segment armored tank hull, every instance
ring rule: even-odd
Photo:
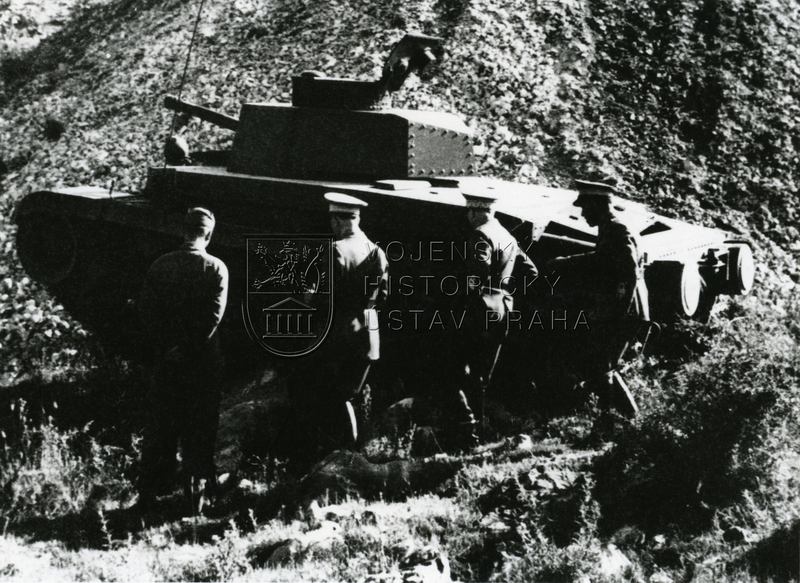
[[[361,223],[365,233],[388,249],[392,279],[399,283],[406,276],[413,277],[414,293],[403,297],[411,310],[426,298],[449,293],[435,284],[458,267],[465,235],[463,187],[475,178],[436,180],[357,182],[297,180],[247,175],[213,167],[180,166],[152,169],[147,189],[141,194],[111,193],[105,189],[80,187],[30,193],[17,209],[19,257],[32,277],[46,285],[74,316],[115,346],[129,342],[135,329],[132,307],[150,262],[179,243],[183,213],[188,206],[204,205],[216,213],[218,226],[210,252],[224,259],[232,274],[226,330],[233,336],[246,335],[239,317],[246,279],[246,238],[255,234],[317,234],[329,232],[323,193],[334,190],[356,196],[371,204]],[[752,260],[748,244],[724,231],[695,226],[657,215],[636,203],[619,199],[616,205],[619,216],[638,231],[650,296],[652,319],[666,321],[678,317],[705,317],[718,294],[746,293],[752,284]],[[539,266],[550,258],[592,249],[597,233],[580,218],[578,209],[573,206],[575,191],[491,181],[495,191],[504,193],[497,215]],[[428,275],[436,289],[423,290],[419,284]]]
[[[497,216],[540,267],[550,258],[593,249],[597,233],[580,218],[574,191],[474,177],[471,134],[458,116],[437,112],[376,109],[375,104],[383,86],[397,85],[415,62],[419,67],[435,43],[426,37],[406,38],[392,51],[385,78],[374,83],[301,75],[295,78],[293,104],[244,104],[238,119],[172,99],[166,104],[236,132],[232,150],[216,157],[226,162],[215,166],[179,164],[150,169],[147,184],[141,193],[113,193],[103,188],[79,187],[34,192],[23,199],[16,210],[19,255],[30,276],[46,285],[77,319],[99,334],[111,347],[124,349],[136,343],[135,300],[150,262],[179,243],[182,217],[187,207],[202,205],[216,213],[217,227],[210,251],[225,261],[232,276],[223,334],[229,347],[250,346],[240,310],[247,286],[247,236],[326,234],[330,231],[323,193],[333,190],[358,197],[370,204],[361,221],[365,232],[388,251],[392,281],[413,281],[413,293],[390,293],[390,309],[406,313],[426,313],[448,303],[451,293],[440,281],[458,272],[467,231],[462,190],[491,189],[499,196]],[[681,317],[706,318],[718,295],[747,293],[754,282],[751,246],[733,234],[660,216],[637,202],[615,197],[615,211],[638,238],[650,294],[650,317],[659,322]],[[429,336],[429,330],[418,324],[385,331],[386,347]]]

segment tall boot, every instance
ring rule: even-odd
[[[474,449],[479,443],[479,437],[477,433],[477,423],[474,415],[464,391],[460,390],[458,393],[460,408],[460,420],[456,432],[455,438],[457,447],[466,450]]]
[[[636,417],[638,413],[638,407],[634,398],[623,378],[618,371],[611,372],[610,394],[611,407],[615,408],[620,414],[629,419]]]

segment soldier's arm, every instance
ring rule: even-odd
[[[547,264],[548,268],[557,272],[562,269],[581,270],[585,270],[591,268],[594,264],[596,257],[596,251],[591,251],[589,252],[557,257],[551,260]]]
[[[217,281],[217,285],[215,290],[214,303],[214,328],[216,328],[221,322],[224,315],[227,303],[229,279],[229,273],[227,267],[224,263],[220,262],[219,265],[219,277]]]
[[[518,246],[517,251],[516,262],[514,268],[524,277],[528,277],[531,281],[538,276],[539,271],[536,265],[524,251]]]
[[[368,308],[381,307],[385,302],[388,296],[389,281],[388,266],[388,261],[383,250],[376,246],[376,265],[374,277],[377,282],[377,284],[368,304]]]
[[[212,280],[208,292],[208,303],[204,313],[198,315],[197,321],[199,325],[197,330],[198,338],[201,342],[205,342],[211,338],[223,318],[227,302],[228,285],[229,277],[227,266],[219,260],[215,270],[215,276]]]
[[[627,227],[621,223],[615,222],[609,228],[609,234],[602,245],[598,247],[598,253],[602,255],[606,263],[614,269],[616,278],[622,281],[635,281],[638,262],[638,250],[635,240]]]
[[[176,338],[175,323],[175,308],[171,282],[175,269],[174,255],[169,254],[159,257],[149,268],[142,286],[137,303],[138,314],[141,325],[143,347],[148,358],[152,357],[159,358],[175,346]]]
[[[468,244],[466,265],[468,280],[468,291],[476,291],[489,276],[492,260],[492,253],[493,251],[491,243],[485,235],[480,231],[476,230],[469,239]]]

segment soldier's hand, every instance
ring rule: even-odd
[[[303,301],[305,304],[310,305],[314,300],[316,290],[316,286],[312,285],[305,288],[302,295]]]

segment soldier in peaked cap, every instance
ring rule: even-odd
[[[228,270],[223,262],[206,251],[215,227],[215,216],[207,209],[198,207],[187,210],[183,227],[183,244],[179,249],[159,257],[148,270],[139,299],[139,312],[152,354],[151,380],[148,401],[151,409],[144,435],[142,451],[142,469],[138,485],[140,507],[147,509],[174,470],[176,447],[181,444],[185,485],[193,506],[200,504],[199,486],[205,481],[207,493],[212,493],[217,482],[213,456],[218,423],[221,359],[216,332],[227,305]]]
[[[615,370],[626,348],[630,331],[626,321],[630,318],[642,320],[649,319],[647,296],[636,240],[628,228],[616,215],[612,205],[615,188],[609,184],[576,180],[575,186],[579,193],[574,205],[580,207],[587,224],[598,227],[596,247],[591,252],[553,259],[548,266],[555,271],[567,271],[580,274],[580,279],[588,289],[587,311],[590,328],[590,343],[589,368],[590,382],[599,393],[602,405],[607,408],[613,398],[623,414],[636,415],[637,407],[623,380]]]
[[[328,336],[323,343],[319,356],[325,360],[322,367],[328,385],[326,394],[320,395],[315,407],[319,423],[327,433],[325,447],[352,444],[358,437],[358,424],[353,402],[365,386],[371,363],[379,358],[379,333],[378,310],[386,300],[388,293],[388,262],[384,251],[369,239],[360,227],[360,212],[368,206],[364,201],[342,193],[330,192],[323,195],[329,206],[330,224],[334,235],[333,254],[332,294],[333,322]]]
[[[508,313],[513,307],[513,291],[525,287],[517,281],[523,277],[532,282],[538,274],[536,266],[520,248],[516,240],[500,223],[494,216],[498,196],[488,188],[462,191],[466,201],[467,218],[472,230],[468,239],[466,316],[463,332],[463,356],[465,363],[467,396],[465,402],[478,400],[481,408],[479,416],[483,417],[483,402],[499,357],[503,342],[508,330]],[[467,433],[469,441],[475,442],[474,436]],[[466,415],[468,427],[471,415]]]

